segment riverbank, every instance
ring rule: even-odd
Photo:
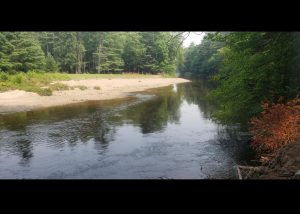
[[[300,179],[300,141],[298,141],[293,143],[283,146],[276,154],[273,158],[266,163],[260,166],[254,167],[245,166],[247,167],[241,167],[240,170],[241,174],[243,174],[243,179]]]
[[[189,80],[178,78],[170,78],[158,77],[154,77],[140,78],[128,78],[116,77],[118,78],[85,79],[62,81],[54,81],[53,84],[58,83],[68,86],[68,90],[53,91],[52,96],[41,96],[36,93],[23,91],[24,90],[13,90],[1,93],[0,94],[0,114],[32,110],[40,108],[63,105],[92,100],[104,100],[127,97],[132,92],[143,91],[152,88],[162,87],[179,83],[190,82]]]

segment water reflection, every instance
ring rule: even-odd
[[[20,164],[26,166],[24,165],[28,165],[30,160],[33,156],[32,147],[32,142],[28,140],[24,139],[23,140],[19,140],[15,142],[14,148],[16,149],[16,152],[21,158]]]
[[[130,120],[134,124],[140,127],[143,134],[152,133],[154,132],[163,131],[168,123],[174,123],[178,122],[180,117],[180,113],[179,108],[182,101],[180,96],[177,95],[172,89],[168,87],[169,88],[164,89],[164,96],[158,96],[151,100],[142,103],[137,106],[134,106],[126,110],[122,115],[124,120]]]
[[[0,116],[0,178],[14,178],[18,177],[33,178],[47,177],[53,178],[151,178],[158,177],[164,172],[176,178],[233,178],[233,167],[234,163],[247,160],[252,157],[247,144],[247,135],[243,135],[238,127],[221,126],[210,119],[214,106],[203,99],[211,86],[205,81],[196,81],[191,83],[175,85],[158,89],[154,89],[129,98],[107,101],[89,102],[59,107],[43,109],[38,111],[25,112]],[[26,166],[28,170],[24,172],[21,168]],[[155,97],[148,96],[155,93]]]

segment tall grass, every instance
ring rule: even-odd
[[[52,95],[52,91],[57,89],[55,88],[41,88],[47,86],[51,83],[51,82],[61,80],[70,80],[70,78],[67,74],[61,73],[48,73],[32,71],[28,71],[30,72],[24,73],[9,74],[2,72],[0,72],[0,92],[2,92],[10,90],[16,90],[16,89],[28,91],[37,93],[40,95],[44,96],[48,96]]]
[[[130,73],[125,73],[123,74],[66,74],[68,75],[70,79],[74,80],[87,79],[96,79],[94,78],[105,79],[122,78],[126,79],[135,78],[146,78],[163,77],[159,75],[146,74]]]

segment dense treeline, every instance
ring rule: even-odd
[[[232,32],[230,33],[211,33],[206,35],[200,45],[192,45],[185,50],[183,65],[180,70],[182,74],[190,73],[188,74],[199,75],[209,77],[215,83],[216,88],[210,92],[208,96],[216,105],[216,109],[213,114],[217,120],[226,123],[240,123],[249,127],[253,139],[252,144],[258,154],[273,153],[285,144],[293,142],[299,138],[300,134],[299,130],[300,116],[300,100],[298,97],[300,93],[300,33],[296,32]]]
[[[182,53],[181,48],[181,40],[180,36],[173,37],[175,33],[167,32],[0,32],[0,71],[9,72],[19,71],[26,72],[30,70],[35,70],[58,71],[73,73],[114,73],[125,72],[168,73],[175,73],[177,63],[178,53]]]
[[[187,74],[198,75],[211,78],[217,86],[216,89],[211,92],[209,97],[216,102],[219,110],[214,114],[220,121],[233,123],[238,122],[244,123],[249,121],[253,117],[259,115],[262,111],[261,103],[267,101],[275,104],[279,99],[283,102],[294,98],[300,93],[300,33],[296,32],[220,32],[218,33],[208,33],[199,45],[192,45],[184,50],[184,60],[183,65],[179,71],[183,74]]]
[[[300,56],[300,34],[292,32],[236,32],[225,35],[217,34],[211,38],[215,41],[220,41],[225,43],[224,47],[219,49],[218,53],[223,59],[218,73],[214,76],[214,80],[218,83],[218,87],[211,93],[211,97],[219,104],[219,110],[216,114],[217,118],[222,121],[231,122],[245,122],[262,112],[261,103],[267,101],[275,104],[279,99],[284,102],[296,97],[299,93],[300,80],[299,69],[300,61],[298,60]]]
[[[218,72],[220,65],[222,61],[222,57],[216,53],[224,46],[224,42],[220,41],[215,41],[211,40],[212,33],[208,33],[210,34],[205,35],[202,41],[198,46],[193,43],[186,49],[184,51],[184,59],[183,66],[180,67],[180,73],[184,75],[190,75],[206,77],[210,76]]]

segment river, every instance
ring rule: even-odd
[[[204,100],[204,94],[210,89],[206,81],[195,81],[191,83],[179,84],[132,94],[129,98],[104,101],[91,101],[82,103],[18,113],[0,115],[0,179],[21,179],[25,178],[44,179],[158,179],[162,178],[171,179],[237,179],[235,165],[249,162],[253,157],[253,153],[249,147],[249,136],[238,126],[222,125],[212,119],[211,114],[213,107],[210,103]]]

